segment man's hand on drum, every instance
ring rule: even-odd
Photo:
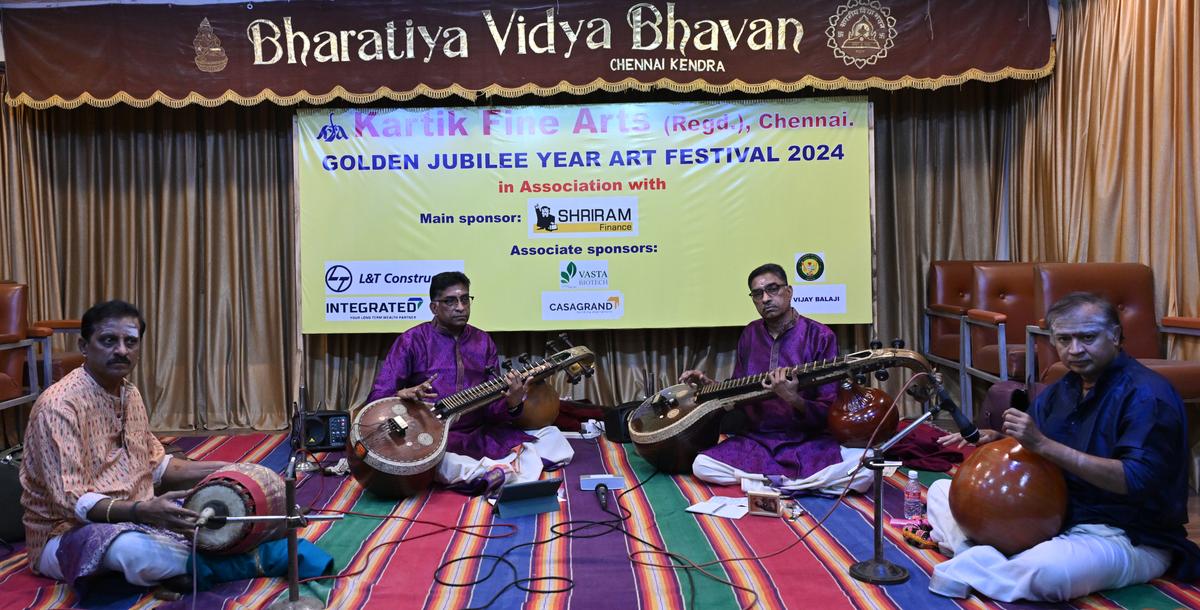
[[[691,369],[683,372],[680,376],[678,381],[681,383],[691,384],[697,386],[703,386],[715,383],[712,379],[706,376],[701,370]]]
[[[1039,453],[1047,437],[1041,432],[1033,418],[1028,413],[1011,408],[1005,411],[1002,429],[1004,433],[1016,439],[1021,445],[1034,452]]]
[[[939,437],[937,441],[942,447],[949,447],[960,448],[971,444],[962,437],[961,433],[956,432]],[[980,435],[976,445],[981,445],[1001,439],[1004,435],[997,431],[990,429],[979,429]]]
[[[432,387],[432,383],[437,377],[436,373],[419,385],[399,390],[395,395],[403,400],[416,400],[430,402],[436,400],[437,396]]]
[[[197,513],[180,505],[177,501],[184,499],[188,494],[189,490],[183,490],[164,493],[149,500],[138,503],[137,512],[140,522],[151,526],[174,531],[183,534],[190,534],[194,531],[196,519],[200,516]]]

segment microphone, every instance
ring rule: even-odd
[[[196,526],[203,526],[207,527],[209,520],[216,517],[216,511],[211,507],[205,507],[200,513],[196,521]],[[215,523],[214,527],[218,525]]]
[[[962,413],[958,406],[951,398],[942,385],[939,382],[936,386],[936,391],[939,402],[938,407],[942,410],[949,411],[953,419],[958,427],[963,438],[968,442],[973,444],[977,443],[980,437],[980,433],[975,424]]]
[[[607,496],[608,486],[602,483],[595,487],[594,492],[598,500],[601,509],[606,512],[608,511]]]

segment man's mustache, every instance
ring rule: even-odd
[[[108,361],[108,364],[130,364],[130,360],[128,358],[121,356],[116,356]]]

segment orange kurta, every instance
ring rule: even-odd
[[[92,492],[123,500],[147,500],[153,497],[153,472],[165,456],[163,446],[150,431],[146,410],[139,391],[132,383],[124,381],[120,397],[107,393],[84,368],[80,366],[45,391],[34,404],[26,434],[20,476],[23,489],[22,501],[30,565],[36,569],[43,549],[48,541],[83,523],[75,516],[75,506],[82,495]]]

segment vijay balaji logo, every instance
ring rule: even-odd
[[[805,253],[797,256],[795,264],[795,269],[797,277],[801,280],[811,282],[818,280],[823,276],[825,269],[825,264],[822,256],[818,253]]]

